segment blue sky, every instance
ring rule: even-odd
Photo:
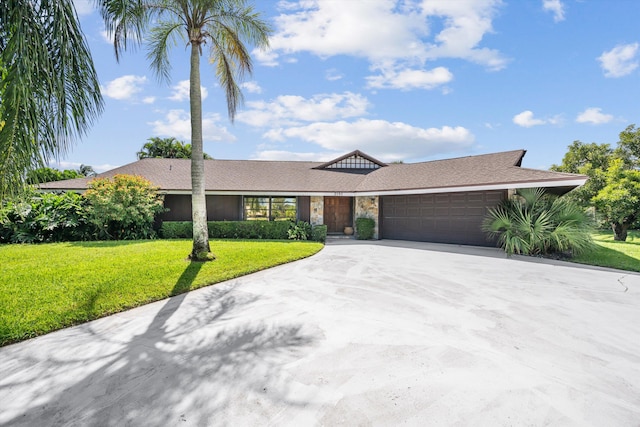
[[[270,51],[254,51],[254,74],[243,85],[246,103],[239,110],[234,125],[228,120],[225,100],[205,53],[202,63],[204,151],[218,159],[311,160],[325,161],[357,149],[383,161],[413,162],[525,148],[527,152],[523,166],[544,169],[559,162],[573,140],[616,144],[619,134],[628,124],[640,123],[640,32],[637,26],[640,2],[633,0],[320,0],[278,1],[255,1],[256,7],[274,27]],[[150,69],[144,47],[125,53],[118,64],[100,18],[86,0],[76,0],[76,7],[96,65],[105,100],[105,111],[91,131],[55,166],[69,169],[85,163],[101,171],[135,161],[137,152],[150,136],[175,137],[189,143],[188,51],[182,42],[172,49],[171,83],[159,83]]]

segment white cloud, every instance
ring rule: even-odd
[[[153,104],[155,102],[156,98],[157,97],[151,96],[149,96],[144,98],[143,97],[142,102],[145,104]]]
[[[325,78],[329,81],[336,81],[341,79],[345,76],[337,70],[332,68],[325,71]]]
[[[255,93],[259,94],[262,93],[262,88],[254,81],[250,81],[252,82],[245,82],[240,85],[245,90],[250,93]]]
[[[275,67],[275,66],[279,65],[278,60],[278,54],[272,50],[253,49],[251,53],[252,57],[253,58],[262,65],[265,66]]]
[[[91,14],[94,10],[93,3],[91,0],[73,0],[74,5],[76,12],[79,16],[83,16]]]
[[[331,0],[302,0],[295,2],[281,2],[281,14],[275,18],[276,32],[270,40],[272,50],[256,58],[270,66],[277,64],[279,57],[302,52],[309,52],[323,58],[339,55],[350,55],[365,58],[377,69],[382,66],[405,70],[421,69],[426,61],[444,58],[459,58],[480,64],[492,70],[498,70],[506,66],[507,61],[499,51],[481,46],[482,38],[492,31],[492,22],[501,0],[487,0],[425,1],[413,3],[388,0],[351,1],[341,2]]]
[[[638,42],[629,44],[616,46],[612,50],[604,52],[601,56],[597,58],[600,63],[606,77],[611,77],[615,78],[624,76],[629,74],[638,67],[637,55],[639,46]]]
[[[357,148],[362,150],[384,161],[392,161],[423,158],[437,154],[448,153],[464,150],[472,145],[475,138],[469,130],[463,127],[421,128],[398,122],[390,122],[382,120],[374,120],[360,119],[354,122],[340,121],[332,123],[319,122],[304,126],[287,128],[273,129],[265,133],[263,137],[272,141],[282,142],[288,139],[296,139],[317,144],[326,150],[336,153],[345,153]]]
[[[191,141],[191,128],[190,115],[187,111],[181,110],[169,110],[164,119],[148,123],[152,126],[153,133],[162,136],[174,137],[181,140]],[[236,140],[236,137],[229,133],[226,127],[217,125],[222,120],[218,114],[203,114],[202,127],[203,125],[203,141],[214,141],[231,142]]]
[[[461,0],[457,1],[445,1],[441,2],[425,1],[423,11],[428,18],[437,17],[441,18],[441,24],[445,27],[435,36],[436,46],[427,45],[427,59],[450,58],[462,58],[485,66],[491,70],[499,70],[506,66],[507,60],[497,50],[478,47],[485,35],[493,32],[492,21],[497,11],[497,7],[502,4],[502,0]]]
[[[546,11],[552,12],[554,16],[554,21],[557,22],[563,21],[565,18],[564,14],[565,12],[565,6],[561,0],[543,0],[543,9]]]
[[[450,82],[453,78],[453,74],[445,67],[438,67],[431,70],[418,70],[406,69],[398,71],[394,70],[383,70],[381,75],[367,77],[368,87],[373,88],[385,88],[406,90],[411,89],[432,89],[436,87]]]
[[[295,125],[302,122],[323,121],[356,117],[366,114],[369,104],[368,100],[361,95],[348,92],[341,94],[319,94],[307,99],[301,96],[287,95],[279,96],[273,102],[256,101],[247,103],[248,110],[238,112],[236,119],[240,122],[259,127],[268,126]]]
[[[576,119],[576,122],[581,123],[602,124],[607,123],[613,120],[613,115],[601,113],[601,108],[588,108],[579,114]]]
[[[562,123],[562,117],[559,115],[544,119],[535,118],[533,111],[527,110],[518,114],[513,117],[513,123],[514,123],[522,127],[527,127],[527,128],[540,125],[549,124],[554,125],[558,125]]]
[[[172,95],[168,98],[171,100],[180,102],[182,101],[189,100],[190,92],[190,80],[182,80],[172,87]],[[202,100],[206,99],[208,95],[208,91],[205,87],[201,86],[201,92]]]
[[[101,86],[102,95],[119,100],[133,100],[136,94],[137,94],[143,90],[142,86],[147,83],[147,78],[144,76],[126,75],[110,81],[106,86]]]

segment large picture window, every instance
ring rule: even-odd
[[[291,220],[295,221],[297,216],[297,206],[295,197],[244,197],[244,220],[265,220],[270,221],[287,220]]]

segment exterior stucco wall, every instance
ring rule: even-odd
[[[310,196],[310,225],[322,225],[324,222],[324,197],[320,196]]]
[[[354,222],[355,225],[355,219],[362,217],[370,218],[374,220],[375,222],[374,234],[373,239],[379,239],[379,196],[356,196],[355,199]]]

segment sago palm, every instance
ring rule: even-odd
[[[509,254],[549,254],[555,252],[571,252],[575,254],[589,250],[593,245],[591,235],[592,230],[588,216],[582,208],[568,198],[546,194],[543,189],[521,189],[516,192],[515,196],[505,200],[497,207],[489,210],[483,225],[483,230],[492,238],[497,239],[498,244]]]
[[[114,38],[116,58],[127,48],[128,42],[136,43],[145,40],[148,48],[148,55],[152,68],[160,79],[168,80],[171,68],[168,56],[169,49],[174,46],[177,38],[182,38],[190,48],[190,83],[192,204],[193,242],[191,258],[200,260],[210,258],[210,250],[207,227],[203,146],[202,135],[202,101],[201,96],[200,57],[206,44],[209,48],[210,61],[215,64],[216,77],[225,92],[229,118],[233,122],[238,107],[242,100],[242,94],[238,82],[244,75],[252,73],[252,63],[247,44],[263,48],[268,47],[269,26],[245,0],[97,0],[98,5],[105,21],[107,30]]]
[[[44,166],[51,159],[64,154],[77,138],[85,134],[92,123],[101,113],[103,106],[97,76],[88,47],[80,27],[72,0],[3,0],[0,4],[0,199],[22,189],[28,172]]]

